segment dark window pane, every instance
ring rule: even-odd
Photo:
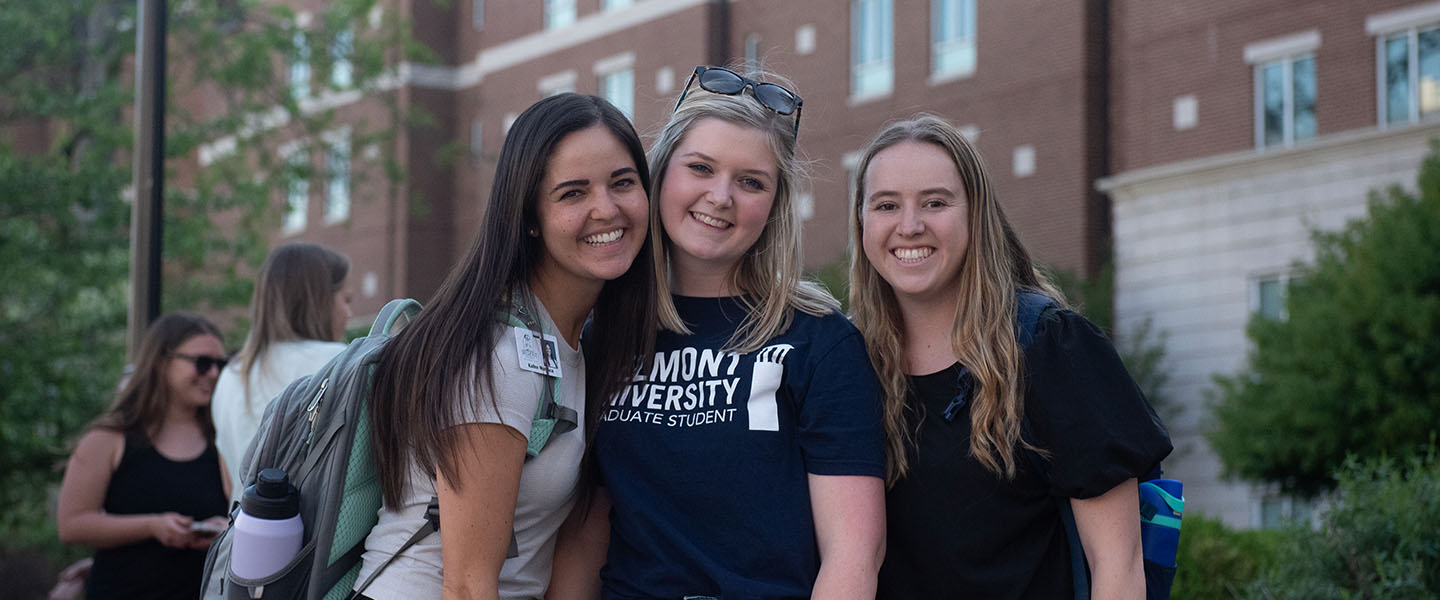
[[[1401,35],[1387,40],[1385,46],[1386,116],[1387,122],[1400,122],[1409,120],[1410,95],[1408,35]]]
[[[1264,145],[1267,146],[1284,143],[1284,62],[1276,62],[1265,65],[1262,69],[1262,88],[1263,94],[1262,103],[1263,109]]]
[[[1292,70],[1293,88],[1293,140],[1298,141],[1314,137],[1316,133],[1316,118],[1315,113],[1316,91],[1315,58],[1306,58],[1294,61]]]

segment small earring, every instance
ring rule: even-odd
[[[532,226],[526,231],[530,237],[539,237],[539,232],[538,228]]]

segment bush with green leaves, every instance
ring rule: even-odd
[[[1332,475],[1350,454],[1361,457],[1408,456],[1422,449],[1440,422],[1440,306],[1440,151],[1434,147],[1420,167],[1417,194],[1395,187],[1370,195],[1368,216],[1351,222],[1338,232],[1314,232],[1314,263],[1297,265],[1286,295],[1287,319],[1252,318],[1247,331],[1254,344],[1246,370],[1234,376],[1217,378],[1220,399],[1214,411],[1218,427],[1209,437],[1228,473],[1242,478],[1277,483],[1284,491],[1311,496],[1334,486]]]
[[[1200,515],[1187,515],[1183,520],[1177,558],[1177,571],[1170,600],[1231,600],[1271,567],[1276,558],[1282,535],[1279,531],[1254,529],[1240,530],[1229,529],[1219,520],[1206,518]]]
[[[1339,473],[1337,492],[1319,530],[1297,529],[1289,531],[1275,562],[1262,579],[1247,589],[1246,597],[1256,600],[1278,600],[1375,599],[1416,600],[1440,598],[1440,461],[1433,442],[1426,453],[1406,459],[1380,458],[1361,462],[1352,458]]]

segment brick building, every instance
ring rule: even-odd
[[[372,314],[389,296],[427,297],[470,243],[488,194],[493,168],[508,125],[523,108],[550,93],[573,91],[606,96],[630,114],[644,139],[659,131],[694,66],[749,60],[790,78],[805,99],[800,148],[813,162],[813,179],[800,206],[806,219],[804,256],[810,268],[843,261],[847,250],[847,194],[856,151],[886,122],[925,110],[964,125],[992,165],[1002,200],[1027,243],[1047,264],[1080,274],[1089,273],[1103,260],[1108,219],[1103,198],[1090,183],[1104,173],[1103,130],[1103,21],[1094,1],[1057,4],[1036,0],[981,4],[973,0],[810,2],[765,2],[757,0],[550,0],[533,2],[469,0],[450,3],[404,3],[401,15],[387,2],[384,17],[410,19],[415,37],[436,52],[439,64],[409,65],[383,91],[393,103],[429,114],[430,125],[403,128],[398,145],[408,177],[405,188],[388,195],[354,185],[347,215],[326,217],[332,182],[316,180],[299,193],[307,218],[295,217],[275,241],[304,238],[348,251],[362,280],[356,312]],[[339,107],[343,116],[380,118],[375,97],[334,98],[332,94],[313,101]],[[294,0],[302,19],[322,8],[317,2]],[[454,148],[468,149],[459,160],[444,164],[435,158]],[[360,148],[351,148],[356,169],[363,168]],[[310,157],[316,167],[330,157]]]
[[[375,169],[372,149],[348,142],[343,126],[334,133],[339,150],[309,157],[314,165],[344,164],[342,175],[291,187],[292,216],[275,240],[306,239],[343,249],[356,265],[358,321],[395,295],[426,299],[475,235],[506,128],[522,109],[548,94],[570,90],[606,96],[631,115],[643,138],[658,131],[695,65],[751,61],[790,78],[805,101],[800,147],[815,164],[804,202],[806,264],[814,269],[843,260],[847,250],[847,201],[856,152],[883,123],[924,110],[961,124],[987,159],[1003,204],[1022,238],[1042,262],[1088,276],[1114,252],[1116,335],[1123,338],[1148,318],[1167,339],[1170,396],[1186,408],[1170,425],[1179,450],[1166,469],[1186,482],[1192,508],[1239,526],[1268,525],[1283,515],[1306,516],[1309,506],[1258,487],[1226,481],[1202,436],[1213,375],[1240,369],[1248,347],[1243,326],[1253,313],[1276,314],[1290,263],[1309,256],[1308,226],[1333,228],[1363,213],[1366,189],[1411,183],[1428,138],[1440,132],[1428,113],[1440,108],[1440,61],[1429,53],[1440,41],[1440,3],[1409,0],[1220,0],[1215,2],[898,0],[461,0],[449,3],[383,2],[377,18],[407,18],[416,37],[438,55],[437,64],[409,65],[373,95],[320,93],[311,103],[338,107],[342,119],[391,119],[384,106],[423,110],[430,122],[402,128],[396,147],[408,177],[398,190],[344,178]],[[300,11],[320,11],[319,0],[287,0]],[[304,65],[290,64],[290,77],[309,77]]]
[[[1286,517],[1311,518],[1310,503],[1278,495],[1273,489],[1224,481],[1218,461],[1203,438],[1214,375],[1239,371],[1251,346],[1243,330],[1251,317],[1283,318],[1283,290],[1293,262],[1311,258],[1310,228],[1332,230],[1365,213],[1367,192],[1396,184],[1413,190],[1419,164],[1440,127],[1431,116],[1440,108],[1439,81],[1440,3],[1409,0],[1346,1],[1226,0],[1202,3],[1163,3],[1117,0],[1111,2],[1111,174],[1097,184],[1112,197],[1117,331],[1130,331],[1148,318],[1166,335],[1172,396],[1187,409],[1169,424],[1178,451],[1166,467],[1186,480],[1190,507],[1238,526],[1272,526]]]

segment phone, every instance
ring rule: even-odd
[[[223,531],[225,527],[222,525],[217,525],[202,521],[196,521],[191,524],[190,529],[192,533],[202,537],[214,537]]]

